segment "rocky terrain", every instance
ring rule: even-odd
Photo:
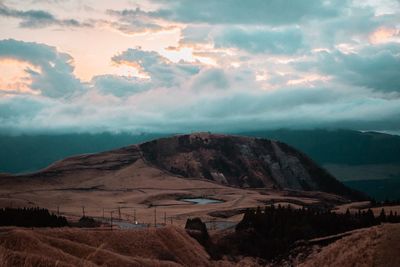
[[[192,177],[205,179],[228,185],[242,187],[301,190],[306,191],[323,191],[353,198],[361,197],[357,193],[347,188],[326,171],[321,168],[305,155],[297,150],[281,142],[265,139],[204,133],[190,134],[155,140],[138,145],[145,159],[157,167],[183,177]]]

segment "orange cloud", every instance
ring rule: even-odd
[[[32,82],[31,75],[26,71],[33,71],[39,73],[41,72],[40,69],[27,62],[17,60],[13,59],[0,59],[0,73],[3,73],[0,77],[0,91],[7,93],[15,93],[34,94],[38,94],[38,92],[31,89],[30,86]]]
[[[392,40],[392,38],[400,35],[400,30],[394,28],[390,28],[383,27],[379,28],[371,34],[370,33],[369,39],[370,43],[374,44],[386,42]]]

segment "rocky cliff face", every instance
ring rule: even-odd
[[[272,140],[204,133],[196,133],[196,134],[175,136],[175,137],[159,139],[138,145],[146,161],[173,174],[191,178],[202,178],[229,185],[241,187],[285,189],[313,191],[323,191],[356,198],[357,193],[349,189],[320,167],[305,155],[286,144]]]

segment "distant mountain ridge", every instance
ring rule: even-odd
[[[101,133],[93,134],[83,133],[81,134],[65,134],[43,135],[19,135],[21,136],[0,135],[0,172],[11,173],[23,173],[34,172],[44,168],[57,161],[75,155],[90,153],[96,153],[151,140],[160,137],[167,136],[167,134],[141,134],[115,133]]]
[[[320,164],[330,163],[352,165],[381,164],[387,164],[400,163],[400,136],[376,132],[364,132],[348,130],[328,130],[324,129],[308,130],[293,130],[279,129],[281,130],[257,131],[251,131],[238,133],[241,135],[275,139],[288,144],[304,152],[314,160]]]

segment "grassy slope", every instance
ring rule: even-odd
[[[372,266],[381,267],[400,266],[400,257],[398,253],[400,250],[400,224],[386,224],[361,230],[353,234],[335,242],[310,255],[303,264],[297,265],[302,267],[337,266],[345,267],[356,266]]]
[[[134,231],[122,230],[117,231],[73,229],[37,229],[33,230],[17,228],[0,228],[0,262],[1,266],[67,266],[116,266],[120,267],[127,266],[206,266],[208,262],[208,255],[201,246],[182,229],[175,227],[168,227],[160,229],[152,228]]]

